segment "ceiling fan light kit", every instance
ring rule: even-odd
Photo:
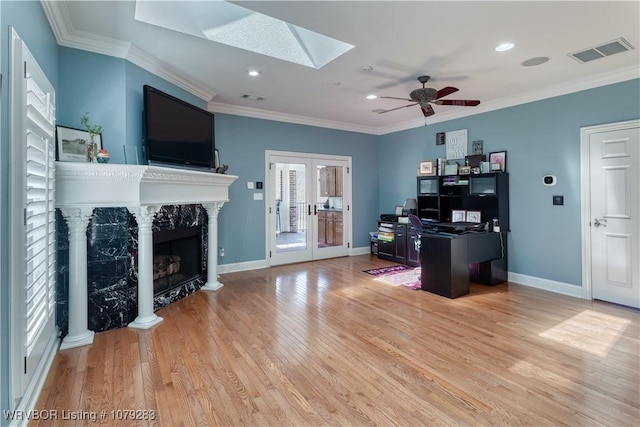
[[[413,102],[413,103],[394,108],[381,111],[377,114],[381,114],[416,105],[419,105],[425,118],[435,114],[435,112],[431,104],[441,105],[462,106],[476,106],[480,104],[480,100],[455,100],[449,99],[445,100],[439,99],[458,91],[460,89],[449,86],[439,90],[426,87],[426,83],[430,80],[430,76],[418,76],[418,81],[422,84],[422,88],[416,89],[410,92],[409,98],[382,96],[380,98],[400,100]]]

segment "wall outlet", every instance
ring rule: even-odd
[[[220,247],[219,250],[219,257],[222,258],[225,256],[225,251],[224,247]]]

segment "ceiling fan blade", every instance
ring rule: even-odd
[[[378,114],[386,113],[389,112],[404,108],[409,107],[416,105],[418,104],[416,103],[412,103],[414,104],[410,104],[399,107],[394,108],[378,112]]]
[[[380,98],[389,99],[401,100],[406,101],[412,101],[411,99],[405,98],[396,97],[384,96],[380,96]]]
[[[437,92],[437,95],[435,99],[438,99],[458,91],[460,89],[453,87],[445,87]]]
[[[428,104],[425,106],[421,107],[424,117],[427,117],[435,114],[435,112],[432,107],[432,106]]]
[[[476,106],[480,104],[480,100],[437,100],[434,104],[441,105],[445,105],[466,106]]]

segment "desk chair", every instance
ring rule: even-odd
[[[420,272],[420,279],[422,283],[422,266],[421,243],[421,237],[423,230],[423,226],[422,222],[418,216],[409,213],[408,217],[411,224],[415,228],[416,236],[414,241],[414,245],[417,255],[418,253],[419,266],[415,269]]]
[[[416,238],[414,241],[414,246],[417,253],[420,254],[421,240],[421,235],[423,230],[423,226],[421,221],[419,217],[410,213],[408,216],[411,224],[414,228],[416,233]]]

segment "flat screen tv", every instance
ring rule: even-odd
[[[146,155],[149,164],[158,164],[170,166],[206,169],[213,169],[215,165],[215,153],[214,114],[172,96],[145,84],[143,88],[144,104],[144,114],[143,133],[145,141]]]

